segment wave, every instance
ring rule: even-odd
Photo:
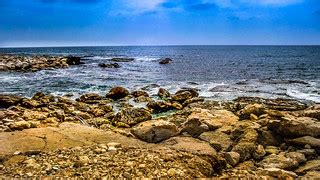
[[[317,103],[320,103],[320,96],[319,94],[311,93],[305,93],[295,89],[288,89],[286,94],[291,97],[297,99],[304,100],[313,101]]]

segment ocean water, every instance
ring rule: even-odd
[[[320,103],[320,46],[126,46],[118,47],[66,47],[44,48],[0,48],[0,53],[26,55],[69,55],[80,56],[85,64],[71,67],[67,69],[44,70],[36,72],[0,72],[0,93],[15,94],[30,96],[39,91],[60,95],[72,93],[76,97],[87,92],[94,92],[104,95],[113,86],[123,86],[131,90],[145,89],[154,96],[160,86],[166,88],[172,93],[182,88],[196,88],[199,92],[200,96],[217,100],[231,100],[240,96],[253,96],[269,98],[286,98],[312,101]],[[98,63],[108,63],[112,57],[134,57],[135,61],[118,63],[123,67],[117,69],[99,68]],[[158,60],[166,57],[173,59],[173,63],[165,65],[159,65]]]

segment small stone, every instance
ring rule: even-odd
[[[139,164],[139,166],[138,167],[142,169],[145,168],[146,168],[146,164]]]
[[[121,143],[111,142],[106,145],[110,148],[111,147],[117,148],[121,148]]]
[[[169,176],[173,176],[177,175],[177,173],[176,169],[172,168],[170,168],[167,173],[168,173]]]

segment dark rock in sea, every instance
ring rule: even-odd
[[[173,60],[169,58],[165,58],[165,59],[160,60],[159,64],[168,64],[172,62]]]
[[[149,94],[147,92],[143,91],[134,91],[130,94],[132,95],[136,98],[141,96],[148,97],[149,97]]]
[[[163,98],[167,98],[171,96],[170,93],[170,92],[163,88],[159,88],[159,90],[157,94],[159,97],[163,99]]]
[[[156,102],[157,101],[152,101],[148,103],[147,106],[147,107],[153,111],[153,113],[160,113],[168,111],[174,109],[172,106],[172,104],[168,102],[164,102],[160,101]]]
[[[80,57],[70,56],[65,58],[67,58],[66,64],[67,63],[69,65],[78,65],[83,64],[85,63],[81,62],[81,58]]]
[[[121,66],[117,63],[112,63],[108,64],[104,63],[101,63],[97,66],[105,68],[120,68]]]
[[[110,98],[116,100],[126,97],[128,94],[129,96],[129,91],[126,89],[122,87],[115,87],[111,89],[106,96],[108,98]]]
[[[100,100],[103,98],[99,95],[94,93],[87,93],[89,94],[85,94],[81,96],[80,95],[79,101],[82,102],[86,102],[94,100]]]
[[[120,62],[129,62],[134,61],[134,58],[119,57],[118,57],[116,58],[112,58],[111,61]]]
[[[195,97],[199,96],[198,92],[196,90],[192,89],[183,89],[185,90],[180,90],[176,92],[172,97],[171,95],[172,100],[177,101],[181,103],[182,103],[187,100],[192,98]]]
[[[0,95],[0,108],[9,108],[11,106],[17,105],[22,99],[22,97],[14,95]]]

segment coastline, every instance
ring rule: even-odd
[[[114,87],[104,97],[94,93],[84,94],[75,101],[65,97],[56,97],[37,92],[32,98],[28,98],[6,95],[0,95],[2,127],[6,127],[5,132],[0,133],[0,138],[4,145],[1,149],[1,177],[62,177],[66,176],[79,177],[207,177],[274,177],[278,178],[285,177],[295,178],[300,177],[318,177],[319,166],[320,108],[318,103],[306,104],[295,100],[252,98],[245,97],[236,99],[232,101],[215,101],[199,98],[197,92],[192,89],[186,89],[170,94],[167,90],[160,88],[157,99],[144,91],[129,92],[126,88]],[[133,107],[130,102],[139,102],[144,103],[145,107]],[[110,165],[106,159],[115,163]],[[39,138],[35,138],[34,134],[38,134]],[[149,157],[144,159],[134,157]],[[47,143],[43,147],[43,140]],[[94,171],[98,166],[100,170]],[[186,161],[191,164],[186,166]],[[115,171],[110,171],[111,166]]]

